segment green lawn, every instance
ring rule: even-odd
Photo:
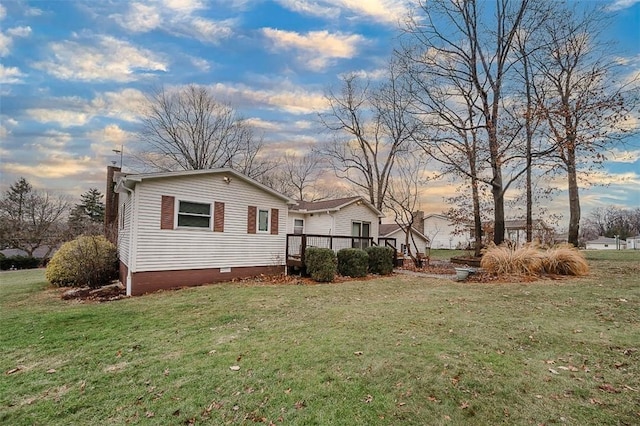
[[[42,271],[0,273],[0,424],[22,425],[129,424],[250,424],[257,422],[293,425],[502,424],[640,424],[640,251],[619,254],[587,252],[593,271],[588,278],[505,284],[474,284],[399,276],[375,280],[310,286],[223,284],[160,293],[106,303],[82,303],[59,300],[59,291],[46,288]]]

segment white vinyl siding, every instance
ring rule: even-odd
[[[286,234],[280,231],[276,236],[269,233],[247,234],[247,213],[249,205],[258,205],[260,209],[279,209],[278,225],[281,230],[286,229],[287,218],[287,206],[284,201],[240,179],[233,179],[230,184],[224,182],[221,175],[212,175],[174,177],[145,180],[136,185],[136,194],[139,198],[136,262],[135,272],[173,270],[282,265],[284,261]],[[180,228],[169,230],[160,229],[160,215],[161,199],[163,195],[185,200],[193,200],[212,205],[216,201],[225,203],[224,232],[195,232],[191,229]]]
[[[370,225],[368,237],[373,237],[376,243],[379,233],[378,218],[377,214],[370,209],[366,204],[362,203],[359,206],[357,203],[353,203],[334,213],[335,221],[335,235],[352,236],[352,224],[355,222],[368,222]]]
[[[129,266],[130,240],[132,220],[131,211],[132,213],[132,197],[127,193],[121,193],[119,196],[120,203],[118,212],[119,216],[119,222],[122,226],[118,231],[118,252],[119,258],[125,265]]]

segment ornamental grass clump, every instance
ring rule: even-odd
[[[575,247],[568,245],[563,245],[547,249],[543,260],[543,268],[546,273],[551,274],[563,275],[582,276],[588,275],[589,271],[589,266],[583,254]]]
[[[103,236],[81,236],[76,239],[63,244],[50,261],[47,266],[45,277],[52,285],[61,287],[65,286],[78,287],[87,286],[91,288],[101,287],[117,277],[118,272],[117,261],[117,248]]]
[[[535,245],[526,245],[517,249],[509,247],[505,245],[493,246],[486,250],[482,257],[481,263],[481,267],[491,273],[499,275],[514,275],[537,276],[543,271],[543,254]]]

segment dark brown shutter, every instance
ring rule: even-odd
[[[277,235],[279,231],[278,229],[279,219],[279,210],[277,209],[271,209],[271,234]]]
[[[247,227],[247,232],[250,234],[255,234],[256,232],[256,223],[257,207],[255,206],[248,206]]]
[[[224,214],[225,204],[222,202],[214,202],[214,226],[213,228],[214,232],[224,232]]]
[[[171,196],[162,196],[161,205],[161,220],[160,229],[174,229],[174,215],[175,201],[175,197]]]

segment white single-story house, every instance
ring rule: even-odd
[[[120,280],[126,287],[127,295],[138,295],[161,289],[224,281],[239,277],[283,273],[285,269],[285,251],[288,209],[295,201],[231,169],[217,169],[139,174],[115,174],[115,191],[118,195],[118,245],[120,264]]]
[[[361,196],[350,197],[313,202],[297,201],[297,204],[290,207],[288,215],[287,234],[299,234],[371,238],[371,241],[377,242],[379,234],[379,221],[384,215]],[[341,245],[339,239],[335,239],[332,248],[336,251],[341,248],[352,247],[365,248],[367,243],[363,240],[354,241],[347,238]]]
[[[628,237],[626,241],[626,245],[627,249],[640,250],[640,235],[633,237]]]
[[[454,224],[447,216],[440,214],[429,214],[424,216],[424,228],[423,235],[430,241],[430,248],[435,249],[463,249],[473,244],[475,240],[472,236],[472,228],[466,227],[460,230],[458,225]]]
[[[407,254],[405,243],[406,239],[406,234],[400,226],[399,224],[380,224],[380,232],[379,239],[390,238],[394,238],[396,241],[396,247],[402,254]],[[415,228],[413,226],[410,230],[411,234],[409,239],[409,243],[411,247],[411,251],[415,255],[419,253],[425,254],[429,240],[424,234]]]
[[[617,250],[626,249],[627,245],[625,240],[600,236],[596,240],[586,241],[586,249],[601,250]]]

